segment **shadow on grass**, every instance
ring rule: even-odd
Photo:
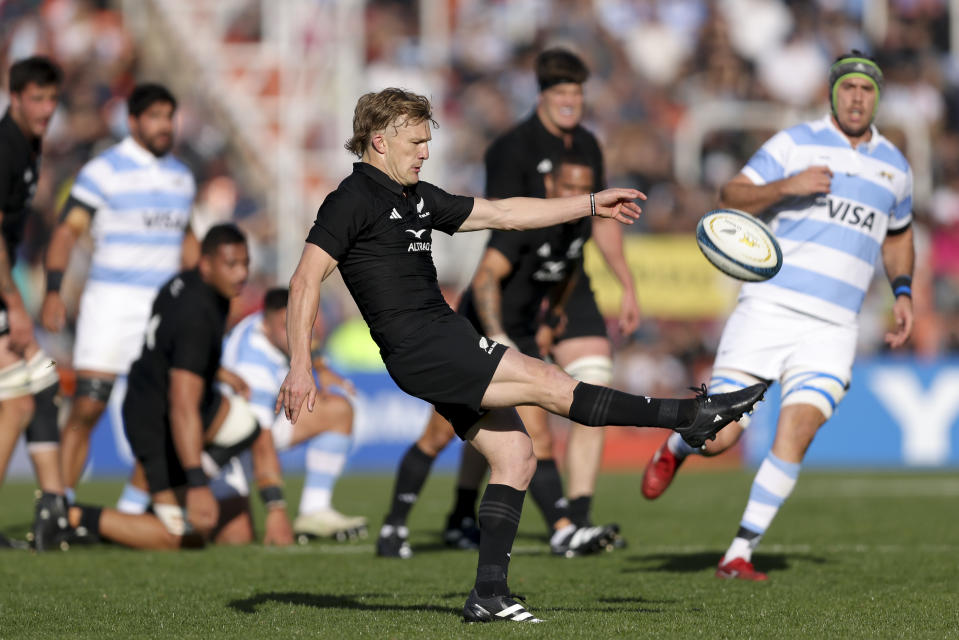
[[[697,552],[695,553],[668,553],[639,556],[629,556],[629,561],[636,563],[659,563],[652,566],[625,568],[621,571],[625,573],[654,572],[688,573],[717,568],[723,552]],[[757,569],[764,572],[785,570],[789,568],[790,562],[799,559],[818,564],[826,563],[826,558],[809,554],[758,553],[753,556],[753,563]]]
[[[241,613],[255,614],[259,606],[268,603],[288,604],[309,606],[319,609],[345,609],[361,611],[385,611],[422,613],[427,611],[452,615],[457,617],[461,615],[459,607],[442,606],[433,604],[393,604],[364,602],[369,598],[391,598],[392,594],[380,594],[372,593],[349,595],[295,592],[267,592],[248,598],[229,602],[227,606]],[[546,603],[539,603],[545,607],[543,611],[579,613],[587,612],[608,613],[626,612],[641,613],[663,613],[665,609],[645,607],[641,605],[674,604],[676,600],[655,600],[638,597],[600,598],[595,606],[560,607],[551,607]],[[442,594],[444,598],[466,598],[462,593]]]
[[[350,596],[331,594],[295,592],[268,592],[250,598],[231,601],[228,606],[237,611],[250,614],[256,613],[257,606],[270,602],[277,603],[309,606],[321,609],[348,609],[368,611],[403,611],[422,612],[429,611],[450,614],[454,613],[454,609],[444,606],[425,604],[376,604],[362,601],[366,598],[380,598],[393,597],[388,594],[359,594]]]

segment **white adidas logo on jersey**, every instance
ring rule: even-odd
[[[394,219],[402,219],[402,217],[395,208],[393,208],[390,215],[389,219],[393,220]]]

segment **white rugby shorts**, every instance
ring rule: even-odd
[[[106,285],[88,282],[81,298],[77,324],[76,338],[74,350],[74,368],[116,374],[126,374],[133,362],[139,357],[153,302],[158,290],[150,288],[118,285]]]
[[[763,379],[780,381],[787,371],[801,370],[818,372],[838,378],[846,383],[850,381],[857,340],[858,327],[832,323],[767,301],[747,298],[739,303],[730,316],[724,328],[714,364],[714,369],[730,369],[744,372]]]

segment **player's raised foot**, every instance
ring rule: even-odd
[[[480,537],[480,531],[474,518],[469,516],[461,518],[452,514],[447,519],[446,527],[443,533],[443,539],[445,544],[450,547],[463,550],[478,549]]]
[[[700,390],[693,388],[697,393],[697,413],[689,424],[674,428],[691,447],[699,448],[708,440],[714,439],[717,432],[731,422],[738,420],[742,415],[752,410],[755,404],[762,400],[767,387],[765,383],[758,383],[733,392],[712,395],[708,395],[705,383]]]
[[[488,622],[501,621],[538,623],[544,621],[534,616],[521,604],[515,599],[526,601],[523,597],[516,594],[483,598],[473,589],[470,593],[463,609],[464,622]]]
[[[33,548],[39,552],[68,548],[68,538],[71,532],[68,519],[65,496],[44,492],[36,499],[35,514],[31,532],[32,536]]]
[[[667,439],[656,452],[646,467],[642,481],[641,488],[642,494],[648,499],[653,500],[662,495],[671,483],[679,467],[686,458],[677,458],[669,448]]]
[[[598,552],[606,549],[611,544],[616,532],[611,525],[597,526],[577,526],[572,524],[555,532],[550,540],[550,547],[551,553],[569,558]]]
[[[407,527],[384,524],[381,529],[377,540],[376,549],[376,555],[380,557],[407,559],[411,558],[413,554],[408,541],[409,531]]]
[[[329,538],[340,541],[354,540],[367,537],[367,521],[365,517],[357,516],[345,516],[334,509],[331,508],[300,515],[294,521],[293,526],[294,534],[307,540],[314,538]]]
[[[721,560],[715,574],[717,578],[728,579],[737,579],[751,581],[766,581],[768,578],[767,574],[755,570],[754,565],[743,558],[735,558],[729,561]]]

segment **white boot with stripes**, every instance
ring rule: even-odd
[[[470,593],[464,607],[463,614],[465,622],[482,622],[505,621],[538,623],[543,621],[535,617],[513,598],[523,598],[515,594],[485,598],[479,596],[474,588]]]

